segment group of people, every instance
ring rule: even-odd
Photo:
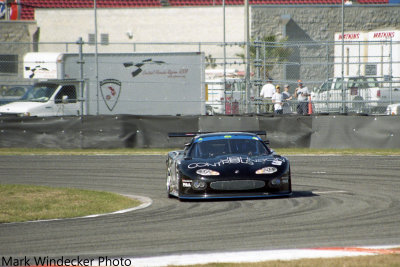
[[[261,88],[260,96],[264,99],[266,111],[267,112],[278,114],[283,114],[292,113],[290,104],[289,104],[288,100],[292,100],[293,98],[297,98],[298,102],[297,107],[297,113],[301,115],[308,115],[308,97],[311,95],[307,87],[303,86],[303,82],[300,80],[298,80],[298,87],[296,88],[293,97],[289,91],[290,87],[288,84],[284,85],[284,90],[282,93],[280,85],[274,86],[270,78],[265,85]]]

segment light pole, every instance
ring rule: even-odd
[[[246,48],[245,52],[246,68],[246,74],[245,78],[246,82],[246,112],[249,113],[250,111],[249,107],[250,95],[250,47],[250,43],[249,22],[249,5],[248,0],[245,0],[244,11],[245,23],[245,32]]]
[[[344,38],[345,40],[344,31],[344,0],[342,0],[341,14],[342,26],[341,30],[342,38],[342,45],[341,69],[341,75],[342,83],[341,88],[342,98],[342,102],[341,113],[345,113],[346,107],[345,101],[346,99],[345,91],[344,74]]]
[[[96,96],[97,110],[96,114],[99,115],[99,82],[98,75],[99,77],[98,62],[98,36],[97,13],[97,2],[98,1],[94,0],[94,17],[95,43],[95,71],[96,79],[95,77],[96,85]]]
[[[223,0],[223,46],[224,46],[223,50],[224,58],[223,62],[224,72],[224,92],[226,89],[226,17],[225,0]],[[225,97],[224,98],[225,100]]]

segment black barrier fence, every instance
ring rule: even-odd
[[[332,116],[258,116],[154,116],[114,115],[112,116],[57,117],[35,118],[0,118],[0,147],[5,148],[21,147],[28,148],[51,148],[64,149],[79,148],[83,149],[94,148],[100,149],[123,148],[180,148],[190,138],[168,138],[168,132],[227,131],[246,131],[265,130],[272,147],[279,148],[400,148],[400,116],[346,116],[342,115]]]

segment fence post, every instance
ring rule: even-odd
[[[79,61],[77,62],[80,66],[79,67],[80,87],[80,96],[81,108],[80,115],[83,116],[84,108],[84,100],[83,102],[84,94],[84,75],[83,66],[84,62],[83,57],[83,45],[84,43],[82,37],[80,37],[76,43],[79,47]]]

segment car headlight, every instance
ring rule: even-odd
[[[30,112],[26,112],[24,113],[20,113],[19,112],[18,117],[29,117],[30,116]]]
[[[197,190],[205,190],[207,188],[207,184],[203,181],[196,180],[196,182],[195,180],[192,184],[192,189]]]
[[[256,174],[271,174],[277,172],[277,168],[275,167],[265,167],[256,171]]]
[[[220,175],[220,173],[216,171],[208,169],[200,169],[196,170],[196,172],[198,175],[207,176],[216,176]]]

